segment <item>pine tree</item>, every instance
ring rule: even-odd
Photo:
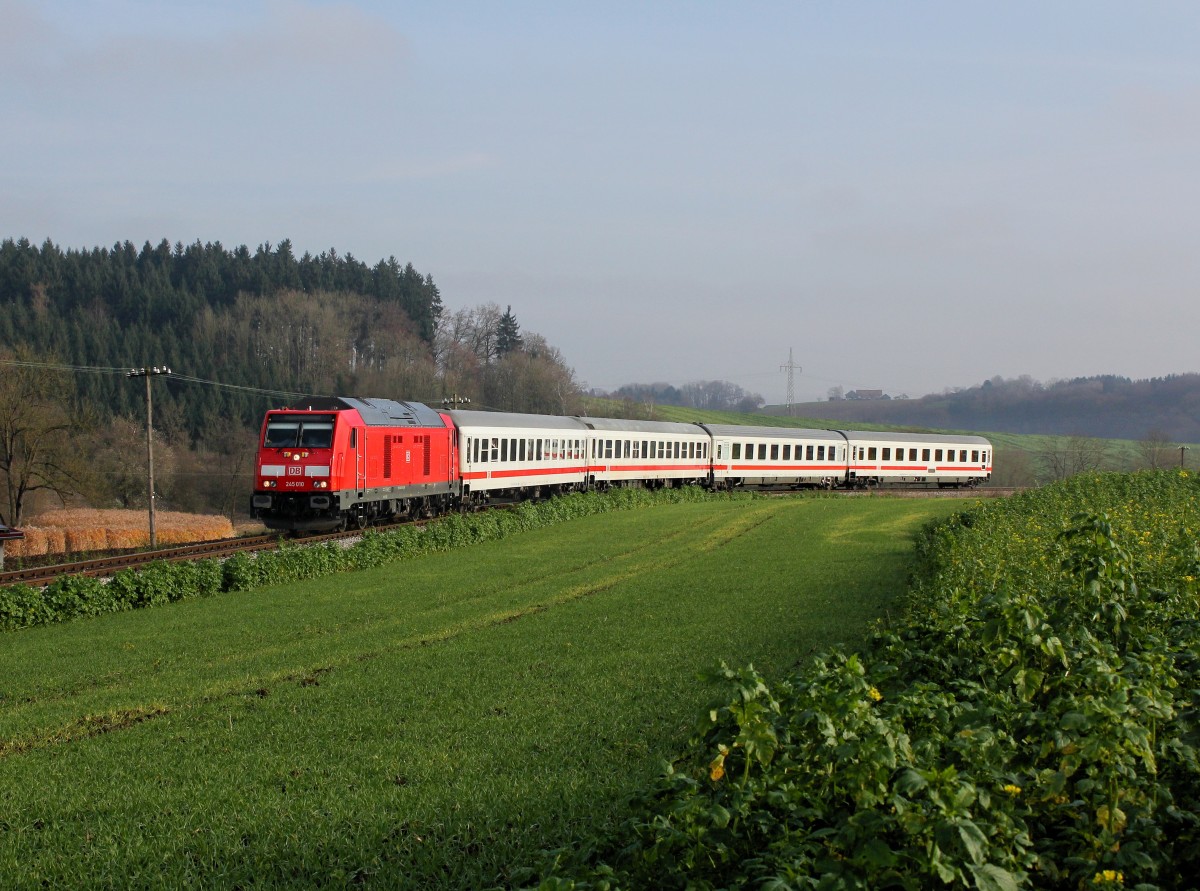
[[[497,356],[501,358],[511,353],[521,351],[523,344],[523,340],[520,334],[520,327],[509,304],[505,313],[500,319],[496,328],[496,348]]]

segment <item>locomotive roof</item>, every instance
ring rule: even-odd
[[[577,431],[583,429],[576,418],[533,414],[454,409],[448,413],[459,427],[489,427],[568,430]]]
[[[365,424],[372,426],[445,427],[445,422],[437,411],[421,403],[396,401],[382,398],[336,397],[315,397],[305,402],[289,406],[293,410],[332,411],[351,409],[358,411]]]
[[[716,436],[754,436],[767,438],[790,439],[802,438],[820,440],[834,440],[842,443],[845,439],[840,432],[824,429],[810,429],[758,426],[713,424],[703,424],[704,428]]]
[[[586,417],[579,417],[579,421],[591,429],[598,431],[649,433],[699,434],[703,432],[697,425],[689,423]]]

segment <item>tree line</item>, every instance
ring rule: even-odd
[[[580,388],[560,352],[535,333],[522,332],[514,312],[491,303],[446,313],[434,279],[391,257],[372,266],[333,250],[295,257],[290,242],[228,249],[218,243],[119,245],[81,250],[9,239],[0,244],[0,369],[0,483],[5,486],[4,520],[16,525],[39,494],[86,501],[96,507],[145,505],[145,386],[126,377],[126,369],[167,365],[177,374],[153,380],[156,491],[164,507],[235,514],[248,499],[253,451],[263,412],[292,400],[282,394],[374,396],[435,404],[456,394],[477,405],[511,411],[578,413]]]
[[[915,399],[826,401],[809,407],[808,414],[835,419],[945,429],[989,430],[998,432],[1136,440],[1155,432],[1177,442],[1200,442],[1200,374],[1188,373],[1139,380],[1113,375],[1073,378],[1042,383],[1026,375],[1011,379],[996,376],[975,387],[960,388]]]
[[[728,381],[712,380],[690,382],[678,387],[665,383],[639,384],[628,384],[607,395],[607,397],[647,408],[657,405],[668,405],[699,409],[748,413],[757,411],[764,403],[763,397]]]

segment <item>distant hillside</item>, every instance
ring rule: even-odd
[[[1169,441],[1187,443],[1200,441],[1200,374],[1183,374],[1138,381],[1110,375],[1041,384],[1025,376],[1014,381],[995,378],[973,388],[915,399],[836,400],[792,406],[795,415],[900,426],[1068,436],[1078,435],[1110,439],[1140,440],[1153,433]],[[783,407],[770,406],[763,411],[782,415]]]

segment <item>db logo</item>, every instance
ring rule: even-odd
[[[302,467],[298,465],[288,465],[287,470],[287,474],[290,476],[298,476],[302,475],[303,471]]]

